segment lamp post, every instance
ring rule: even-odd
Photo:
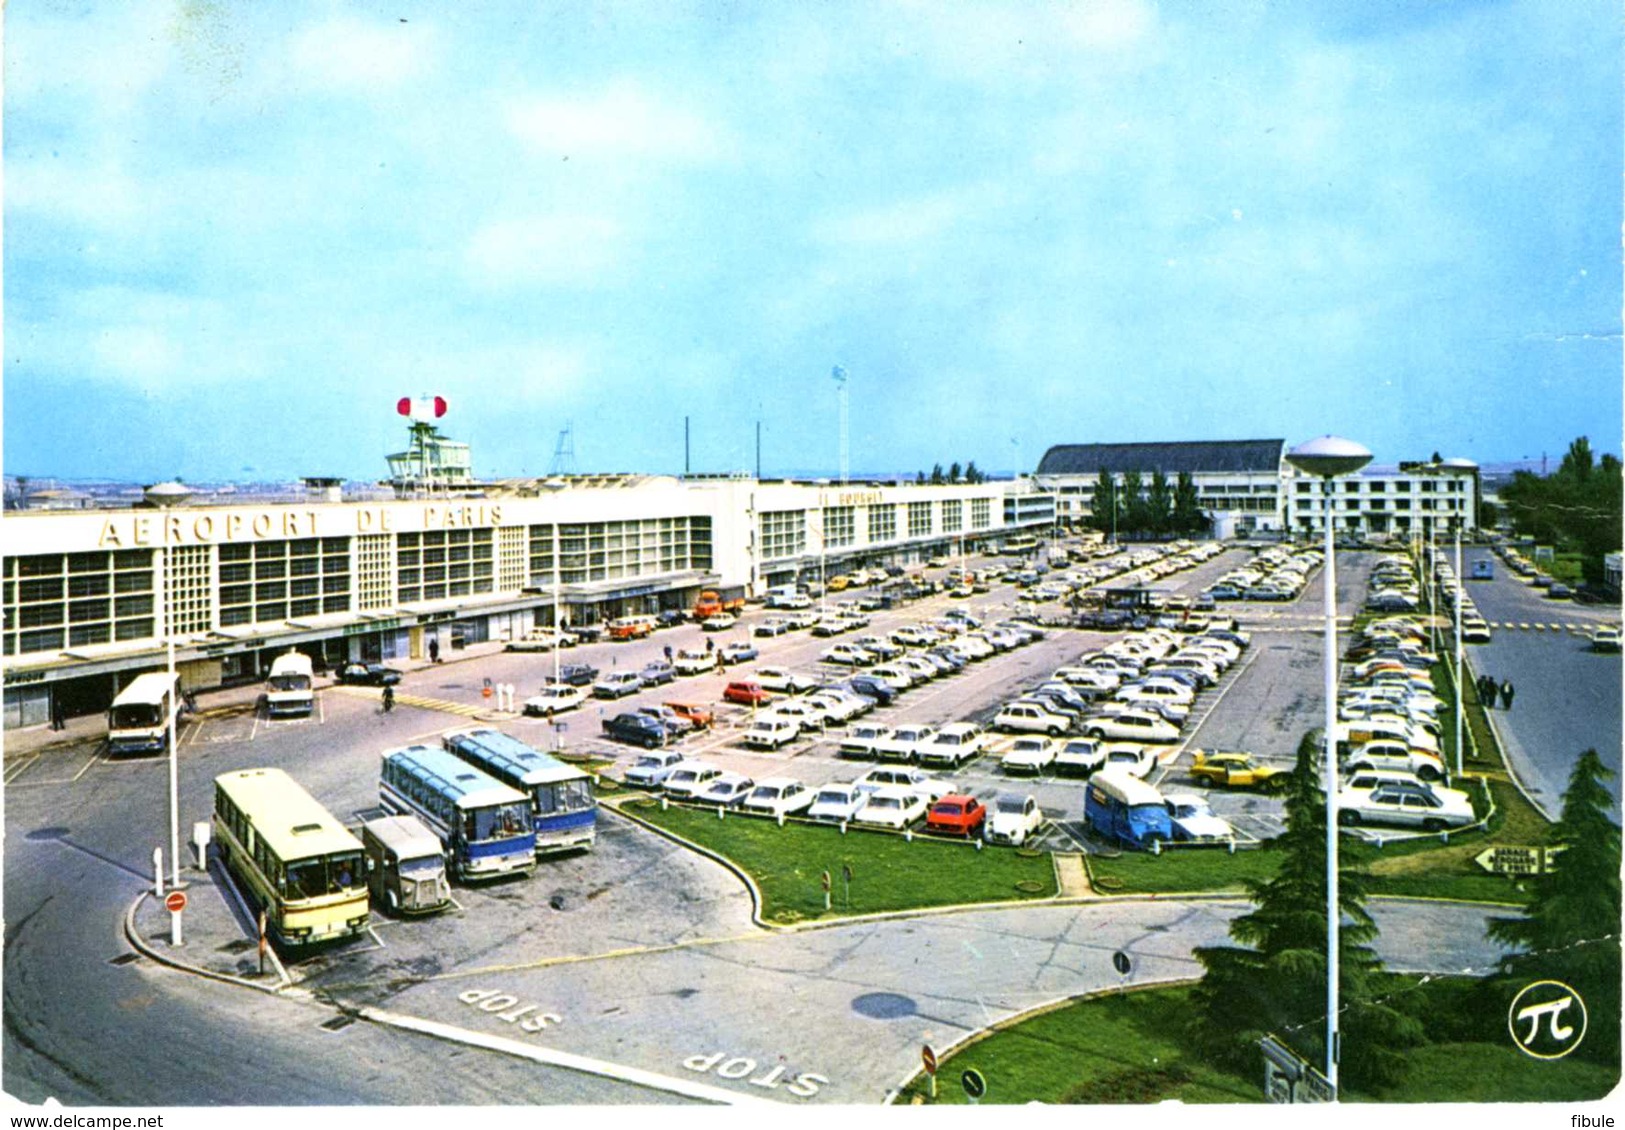
[[[1326,811],[1327,958],[1326,1013],[1326,1077],[1334,1099],[1337,1093],[1339,1049],[1339,938],[1340,916],[1338,872],[1337,772],[1336,747],[1338,653],[1337,649],[1333,479],[1355,472],[1371,461],[1371,452],[1352,441],[1325,435],[1295,447],[1284,457],[1296,469],[1322,479],[1325,504],[1324,568],[1324,682],[1325,704],[1323,771]]]

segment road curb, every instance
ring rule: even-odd
[[[135,924],[137,911],[145,900],[157,897],[149,890],[144,890],[131,904],[125,915],[124,928],[126,939],[142,955],[167,968],[204,977],[215,981],[261,992],[267,995],[298,999],[304,991],[292,992],[287,984],[266,985],[183,961],[162,952],[148,943],[141,935]]]

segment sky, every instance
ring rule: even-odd
[[[1093,2],[568,3],[12,2],[5,7],[3,468],[10,474],[138,480],[378,479],[407,436],[395,402],[425,393],[446,398],[445,435],[470,443],[478,476],[544,475],[568,426],[577,471],[683,472],[686,416],[693,472],[755,471],[758,421],[763,475],[834,473],[840,458],[837,365],[846,371],[852,470],[911,474],[936,463],[1031,469],[1051,444],[1347,435],[1389,463],[1438,453],[1489,462],[1560,455],[1581,434],[1600,452],[1621,451],[1621,24],[1617,0],[1434,3],[1097,0]]]

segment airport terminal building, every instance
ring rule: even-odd
[[[198,689],[260,680],[274,656],[293,646],[328,664],[422,656],[432,638],[446,651],[474,642],[513,638],[541,625],[598,623],[618,616],[688,608],[703,589],[750,597],[779,585],[863,565],[906,564],[974,548],[1000,548],[1012,535],[1047,537],[1054,524],[1053,499],[1027,479],[966,484],[841,483],[631,475],[576,475],[449,485],[397,480],[393,496],[350,501],[332,482],[314,480],[304,497],[249,504],[164,483],[132,505],[10,510],[4,514],[5,727],[45,723],[55,700],[68,715],[101,711],[136,674],[163,666],[166,642],[173,642],[184,688]]]

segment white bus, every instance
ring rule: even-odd
[[[108,741],[110,754],[167,751],[171,718],[178,719],[186,708],[176,674],[160,671],[139,675],[115,697],[108,714]]]
[[[310,714],[314,706],[313,679],[313,665],[310,657],[297,651],[290,651],[274,659],[268,678],[266,697],[267,713],[272,717],[284,714]]]

